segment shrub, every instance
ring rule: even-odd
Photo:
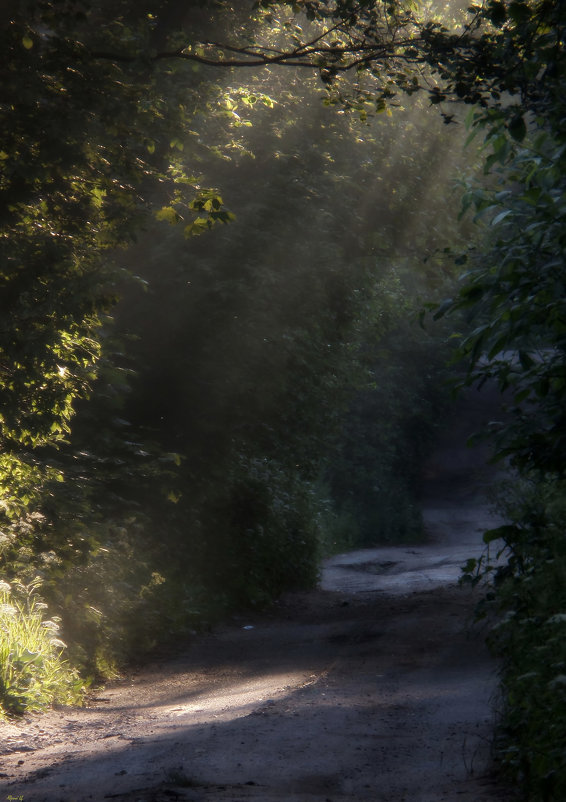
[[[503,536],[508,556],[507,565],[495,573],[496,600],[503,616],[491,633],[491,642],[495,652],[502,660],[501,678],[502,714],[497,740],[498,752],[503,764],[531,802],[547,802],[566,799],[566,751],[564,747],[564,734],[566,730],[566,539],[564,531],[565,489],[564,482],[531,476],[506,485],[500,496],[500,506],[509,522],[498,530]]]

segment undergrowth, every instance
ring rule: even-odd
[[[560,480],[530,476],[504,484],[498,495],[499,508],[508,522],[485,536],[488,542],[499,536],[503,538],[507,564],[495,571],[494,598],[500,617],[490,635],[491,647],[502,660],[501,679],[502,710],[496,743],[498,755],[503,766],[529,802],[562,802],[566,797],[566,587],[566,540],[564,524],[566,517],[566,483]]]
[[[63,657],[66,646],[59,636],[59,622],[56,617],[47,618],[47,607],[37,595],[41,580],[35,580],[27,585],[15,581],[10,584],[0,580],[0,718],[20,714],[26,711],[40,711],[53,704],[80,704],[84,691],[84,682]]]

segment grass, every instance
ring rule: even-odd
[[[54,704],[80,704],[84,691],[84,684],[77,671],[62,657],[66,646],[59,636],[59,621],[55,618],[47,619],[47,607],[41,600],[37,592],[42,580],[36,579],[28,585],[15,581],[10,584],[0,580],[0,717],[19,715],[29,711],[41,711]]]

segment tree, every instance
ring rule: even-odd
[[[474,113],[473,124],[485,133],[487,152],[485,171],[491,180],[483,187],[471,186],[465,198],[465,208],[475,208],[477,217],[487,221],[485,236],[487,247],[468,257],[472,268],[463,277],[461,290],[450,308],[467,311],[475,325],[462,343],[461,352],[469,365],[468,382],[481,382],[495,377],[502,390],[512,392],[516,408],[509,422],[498,427],[501,454],[509,456],[518,467],[563,475],[566,429],[564,402],[566,391],[566,327],[564,247],[566,240],[564,193],[565,187],[564,86],[565,60],[563,41],[566,15],[563,3],[509,4],[490,5],[486,14],[492,26],[491,35],[500,58],[507,53],[501,86],[517,99],[509,104],[502,91],[493,107]]]
[[[484,534],[485,541],[508,561],[496,571],[495,589],[487,596],[504,615],[490,636],[493,648],[502,660],[501,688],[503,704],[498,743],[502,763],[530,800],[560,800],[566,792],[566,776],[558,733],[565,729],[563,684],[565,599],[564,470],[566,370],[565,243],[565,144],[566,98],[564,37],[566,18],[564,2],[544,3],[491,3],[480,14],[489,27],[481,39],[492,42],[497,60],[486,73],[495,97],[471,117],[476,130],[486,136],[485,184],[472,183],[465,197],[465,207],[475,209],[477,220],[484,223],[484,246],[459,258],[469,264],[456,297],[444,307],[467,314],[470,325],[459,350],[468,368],[467,383],[497,382],[508,398],[508,415],[494,426],[498,455],[506,458],[517,471],[513,481],[499,490],[499,502],[506,524]]]
[[[96,629],[96,587],[111,597],[117,586],[129,581],[133,596],[152,581],[136,494],[144,487],[148,498],[159,498],[173,489],[170,468],[176,458],[128,427],[119,415],[132,365],[112,336],[111,313],[128,278],[117,255],[155,215],[167,218],[171,198],[183,211],[186,226],[204,230],[230,218],[218,194],[202,186],[184,167],[179,135],[207,98],[196,81],[178,91],[171,70],[161,70],[140,57],[122,62],[95,55],[98,48],[138,54],[159,34],[154,14],[124,2],[121,7],[60,0],[4,5],[0,37],[4,56],[0,69],[2,128],[0,136],[0,279],[2,322],[0,329],[0,492],[3,535],[0,542],[3,572],[31,580],[38,572],[49,581],[59,607],[72,634]],[[98,420],[76,419],[77,407],[95,393]],[[109,589],[112,561],[106,555],[111,551],[129,569]],[[135,565],[131,559],[136,539],[140,560]]]
[[[4,439],[25,446],[58,441],[66,432],[74,398],[87,395],[101,354],[100,340],[102,321],[114,302],[121,274],[111,266],[110,252],[130,242],[150,211],[150,198],[169,192],[192,208],[201,226],[230,218],[217,195],[199,192],[180,164],[175,134],[194,110],[183,107],[175,93],[164,97],[165,77],[144,61],[139,48],[150,43],[154,19],[152,14],[135,13],[130,22],[85,4],[56,0],[52,3],[28,2],[15,6],[2,30],[3,65],[2,74],[4,126],[0,145],[1,167],[3,272],[2,277],[3,317],[1,352],[4,403],[1,424]],[[124,62],[98,56],[96,49],[104,45],[122,55],[136,54]]]

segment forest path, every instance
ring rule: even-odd
[[[455,584],[462,560],[481,550],[481,528],[491,523],[483,491],[490,474],[482,468],[482,455],[471,458],[453,443],[458,423],[431,458],[423,509],[431,543],[343,554],[326,562],[319,590],[286,596],[270,613],[237,619],[207,636],[200,637],[175,659],[164,659],[107,688],[83,710],[63,709],[0,726],[2,800],[81,802],[88,800],[234,802],[491,802],[510,799],[489,770],[493,719],[491,699],[496,687],[495,667],[483,643],[483,633],[472,624],[475,596]]]

